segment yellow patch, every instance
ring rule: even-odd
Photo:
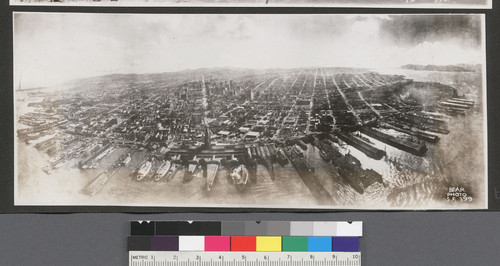
[[[279,252],[282,251],[282,240],[281,236],[257,236],[256,239],[256,251],[275,251]]]

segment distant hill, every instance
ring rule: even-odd
[[[105,80],[107,81],[128,79],[132,80],[151,79],[160,79],[164,77],[169,77],[183,75],[196,77],[200,77],[203,75],[220,75],[224,74],[229,75],[240,75],[244,74],[255,73],[259,71],[259,70],[244,68],[221,67],[217,67],[213,68],[183,69],[185,70],[157,73],[130,74],[122,74],[120,73],[86,78],[76,79],[69,82],[80,82],[100,80]]]
[[[401,68],[405,69],[421,71],[434,71],[455,72],[480,72],[481,70],[481,65],[477,64],[473,65],[474,64],[469,64],[447,65],[426,65],[406,64],[408,65],[403,65]]]
[[[298,71],[315,67],[280,68],[258,69],[238,67],[214,67],[212,68],[207,68],[185,69],[177,71],[156,73],[143,73],[139,74],[131,73],[128,74],[124,73],[109,74],[107,75],[81,78],[72,80],[59,84],[42,88],[30,88],[33,89],[48,89],[52,87],[56,87],[60,89],[70,89],[74,88],[85,89],[85,87],[94,87],[98,86],[105,87],[112,83],[115,86],[127,86],[131,84],[158,83],[168,83],[174,80],[201,80],[202,75],[206,78],[213,76],[221,80],[228,80],[237,79],[243,77],[250,77],[264,73],[270,74],[283,73],[287,73],[291,71]],[[370,71],[365,68],[337,67],[323,67],[321,68],[327,68],[335,73],[352,72],[356,73]]]
[[[240,68],[231,68],[210,68],[188,69],[172,72],[153,73],[135,74],[114,74],[76,79],[64,83],[63,86],[83,86],[93,84],[101,84],[108,83],[123,84],[151,82],[164,82],[180,77],[188,77],[194,79],[198,78],[199,80],[204,75],[206,76],[211,75],[229,77],[234,77],[253,74],[257,72],[256,70]]]
[[[210,76],[214,76],[221,79],[228,80],[248,76],[259,75],[263,73],[277,73],[288,72],[294,70],[308,69],[307,67],[299,68],[281,68],[257,69],[238,67],[214,67],[212,68],[207,68],[185,69],[179,71],[156,73],[130,74],[124,74],[120,73],[101,76],[82,78],[69,81],[60,85],[67,86],[77,86],[81,87],[93,84],[123,84],[151,82],[166,82],[183,77],[184,80],[195,79],[201,80],[202,75],[206,78]],[[367,71],[366,69],[356,68],[330,67],[330,69],[339,72],[356,72]]]

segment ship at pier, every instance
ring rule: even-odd
[[[169,160],[164,160],[160,166],[159,167],[154,177],[155,182],[156,181],[159,181],[166,175],[169,170],[171,166],[171,161]]]
[[[188,182],[192,180],[199,169],[200,163],[200,158],[199,158],[195,155],[192,160],[189,160],[188,162],[188,166],[185,173],[183,178],[183,182]]]
[[[231,160],[227,162],[227,168],[229,169],[228,174],[234,185],[238,191],[242,192],[245,190],[249,180],[249,172],[244,163],[240,162],[240,160],[239,160],[233,156]]]
[[[137,177],[137,181],[141,181],[142,180],[149,174],[151,170],[153,165],[152,161],[146,160],[140,167],[137,172],[136,179]]]
[[[179,155],[172,158],[170,167],[165,176],[165,180],[168,181],[172,179],[178,171],[181,166],[180,159],[180,155]]]
[[[348,184],[356,191],[361,194],[363,194],[366,188],[373,184],[377,182],[383,184],[383,180],[381,175],[371,169],[363,169],[359,160],[353,156],[349,153],[344,156],[340,162],[339,166],[337,167],[339,175],[341,176],[344,182]]]

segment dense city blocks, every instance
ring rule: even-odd
[[[456,123],[473,123],[470,118],[482,112],[482,102],[478,86],[455,87],[438,82],[418,81],[401,74],[383,74],[366,69],[336,68],[273,69],[264,70],[217,68],[157,74],[129,75],[112,75],[75,81],[59,89],[33,89],[17,91],[18,121],[17,138],[21,156],[34,152],[45,158],[36,175],[66,175],[68,186],[80,186],[80,197],[96,197],[98,202],[109,197],[117,197],[134,202],[134,196],[156,204],[240,204],[252,206],[265,206],[375,207],[366,200],[371,199],[386,207],[402,208],[431,202],[443,206],[447,205],[446,193],[449,185],[465,186],[470,195],[477,193],[474,180],[464,181],[462,176],[455,177],[443,149],[457,138],[470,138],[456,131]],[[440,79],[449,80],[461,76],[477,83],[480,79],[480,68],[467,64],[439,74]],[[433,74],[433,70],[421,70],[414,66],[405,66],[400,72]]]

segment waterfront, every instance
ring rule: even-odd
[[[135,91],[150,88],[138,98],[126,90],[118,90],[119,86],[105,94],[95,91],[98,101],[89,98],[82,102],[79,89],[67,95],[54,91],[18,91],[16,107],[16,119],[31,124],[38,123],[37,113],[58,123],[64,119],[72,120],[49,130],[53,134],[34,140],[29,140],[26,133],[19,133],[17,144],[18,169],[16,205],[90,205],[252,207],[287,208],[362,208],[367,209],[446,208],[477,208],[483,206],[485,197],[484,136],[477,130],[484,128],[481,73],[442,72],[403,70],[382,74],[373,71],[337,69],[303,69],[268,74],[261,72],[252,76],[234,76],[230,81],[218,80],[226,77],[203,72],[199,82],[169,78],[158,84],[128,84],[126,80],[116,79]],[[438,107],[436,100],[427,100],[446,120],[446,132],[433,134],[439,141],[425,144],[425,155],[411,154],[359,131],[359,126],[379,119],[381,126],[394,122],[399,112],[371,103],[382,100],[373,91],[390,89],[396,83],[408,87],[408,93],[418,95],[429,92],[413,89],[420,82],[429,82],[423,90],[431,90],[435,81],[457,89],[458,95],[474,102],[474,106],[463,115],[445,115],[446,109]],[[382,181],[365,180],[367,185],[356,185],[353,177],[346,179],[337,162],[326,162],[320,155],[320,149],[308,136],[322,137],[326,128],[335,134],[351,134],[351,138],[383,153],[383,158],[372,158],[369,153],[335,138],[325,143],[344,157],[352,156],[358,160],[363,170],[380,176]],[[202,165],[194,165],[193,179],[186,181],[187,160],[204,150],[226,160],[232,152],[253,171],[252,160],[257,159],[255,178],[250,178],[243,191],[237,190],[229,176],[227,163],[220,163],[212,189],[208,191]],[[283,166],[274,159],[276,150],[292,147],[314,171],[302,174],[297,161]],[[154,181],[153,176],[163,159],[172,160],[178,154],[186,154],[173,178]],[[446,195],[450,187],[464,187],[474,200],[464,203],[450,202]],[[414,138],[392,128],[376,128],[381,133],[415,142]],[[143,180],[137,181],[136,172],[148,160],[153,165]],[[100,175],[109,173],[115,169],[89,194],[86,188]],[[404,110],[406,105],[389,100],[391,109]],[[105,83],[87,83],[85,90],[109,85]],[[75,96],[81,103],[81,107],[67,105]],[[121,103],[107,96],[121,94]],[[124,156],[130,156],[130,161],[121,166]],[[307,142],[293,144],[297,136]],[[18,129],[31,130],[20,122]],[[223,99],[234,101],[222,106]],[[170,87],[164,95],[161,86]],[[160,119],[150,117],[155,111]],[[272,105],[278,99],[282,105]],[[350,108],[350,112],[345,112],[340,108]],[[353,88],[358,88],[358,93],[352,93]],[[260,105],[261,111],[251,106]]]

